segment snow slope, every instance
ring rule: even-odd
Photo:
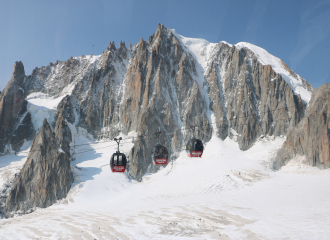
[[[283,143],[284,138],[268,139],[262,138],[250,149],[244,152],[239,150],[236,142],[227,138],[225,142],[215,137],[207,144],[202,158],[188,158],[184,152],[173,162],[156,173],[144,175],[142,182],[131,181],[125,174],[111,173],[109,165],[109,158],[116,149],[116,144],[112,142],[94,142],[77,134],[75,144],[90,144],[78,146],[76,150],[76,159],[74,163],[75,181],[67,198],[46,209],[40,209],[30,214],[10,219],[0,219],[0,239],[170,239],[330,239],[330,231],[328,227],[330,223],[330,191],[329,193],[330,170],[321,170],[303,164],[301,158],[296,159],[286,167],[277,172],[270,170],[268,165],[274,153]],[[127,153],[132,145],[127,139],[120,149]]]
[[[282,60],[272,55],[265,50],[261,48],[250,43],[242,42],[235,44],[235,46],[239,49],[243,48],[247,48],[249,49],[257,55],[260,62],[264,65],[271,65],[274,71],[282,76],[284,80],[288,83],[296,94],[300,94],[302,99],[308,103],[310,101],[312,92],[303,87],[303,85],[302,78],[298,75],[294,76],[287,70],[285,68],[282,63]]]
[[[246,48],[250,50],[257,56],[260,63],[264,65],[271,65],[274,71],[282,76],[284,80],[288,83],[296,94],[300,94],[302,99],[307,103],[310,101],[312,92],[307,89],[303,86],[303,79],[297,74],[288,71],[282,63],[281,59],[278,58],[272,55],[265,50],[261,48],[250,43],[240,42],[235,45],[236,49]],[[201,65],[205,74],[209,65],[216,50],[215,46],[218,45],[215,43],[211,43],[206,40],[198,38],[190,38],[179,35],[173,28],[172,30],[173,34],[180,39],[180,40],[192,54],[196,58],[197,62]],[[232,45],[224,41],[220,41],[232,47]]]

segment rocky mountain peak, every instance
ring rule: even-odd
[[[38,134],[36,135],[35,140],[37,139],[36,143],[35,144],[42,144],[40,145],[45,145],[46,142],[50,142],[51,145],[56,145],[54,141],[52,140],[55,140],[55,134],[52,130],[46,118],[43,120],[43,124]],[[34,142],[32,145],[33,146],[34,144]]]
[[[274,168],[278,169],[289,162],[290,160],[298,155],[306,155],[306,160],[309,165],[316,166],[322,169],[329,168],[330,166],[330,117],[329,119],[330,111],[330,84],[324,84],[313,91],[311,99],[305,112],[305,116],[299,124],[288,133],[287,138],[283,145],[277,154],[274,163]]]
[[[125,41],[121,41],[119,45],[119,46],[118,50],[125,49],[126,50],[127,49],[125,43]]]
[[[222,140],[228,137],[236,139],[241,149],[245,150],[251,147],[261,135],[285,135],[300,122],[304,115],[309,92],[303,85],[304,81],[296,74],[285,69],[284,64],[261,48],[247,43],[230,44],[225,42],[211,43],[203,39],[183,37],[160,23],[147,42],[141,38],[139,42],[127,50],[124,42],[120,42],[117,50],[113,41],[100,56],[88,56],[74,57],[65,62],[61,62],[37,69],[31,76],[27,76],[23,90],[27,92],[44,92],[54,97],[67,96],[59,103],[58,111],[54,121],[58,126],[65,127],[65,122],[84,128],[96,138],[101,137],[113,138],[120,133],[127,134],[133,131],[140,135],[149,135],[159,128],[166,133],[175,132],[174,136],[162,140],[178,152],[190,136],[189,130],[178,131],[178,129],[190,129],[190,125],[196,125],[196,136],[207,142],[214,130]],[[152,141],[147,140],[135,146],[134,158],[146,157],[146,159],[132,159],[132,176],[138,178],[146,171],[150,163],[149,152],[153,145]],[[214,114],[216,124],[211,126],[211,120]]]
[[[14,67],[11,79],[10,79],[5,88],[3,92],[5,94],[10,91],[14,88],[19,86],[19,88],[22,84],[24,80],[25,76],[25,72],[23,63],[20,61],[16,61],[14,65]]]
[[[67,123],[64,119],[63,116],[59,116],[55,124],[55,127],[54,131],[55,133],[58,146],[66,153],[69,158],[70,156],[70,143],[72,140],[72,134],[70,129]]]
[[[25,72],[23,63],[20,61],[16,61],[14,65],[14,67],[12,75],[12,79],[19,80],[21,80],[16,84],[22,84],[21,79],[22,81],[22,76],[25,76]]]
[[[113,42],[109,42],[109,45],[107,49],[110,50],[116,51],[117,50],[115,45],[114,40]]]
[[[28,211],[36,207],[40,207],[44,208],[49,206],[56,202],[58,199],[65,198],[71,186],[73,178],[69,158],[59,146],[56,141],[55,134],[51,129],[46,118],[43,122],[42,127],[34,139],[26,161],[23,167],[14,181],[10,192],[6,202],[5,212],[7,216],[11,216],[11,212],[19,211],[24,212]]]
[[[21,62],[15,62],[14,68],[12,76],[1,95],[0,96],[0,152],[4,152],[5,148],[10,149],[9,145],[15,143],[15,150],[19,149],[20,145],[18,142],[20,143],[24,142],[24,139],[19,140],[15,137],[14,133],[24,121],[26,125],[26,129],[30,129],[31,123],[30,116],[27,112],[26,105],[27,107],[27,102],[25,101],[26,93],[23,86],[24,79],[26,78],[23,63]],[[31,132],[29,131],[24,131],[16,134],[21,138],[22,137],[28,139]]]

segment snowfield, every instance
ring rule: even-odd
[[[109,158],[116,149],[115,141],[92,141],[80,134],[76,134],[75,142],[76,146],[76,160],[72,162],[75,180],[67,198],[46,209],[38,209],[33,213],[9,219],[0,219],[0,239],[330,239],[330,194],[329,190],[330,170],[321,170],[304,164],[304,157],[298,156],[276,173],[269,168],[270,162],[276,151],[286,138],[260,138],[250,150],[240,151],[236,142],[228,138],[224,141],[214,137],[207,144],[202,158],[188,158],[183,151],[178,158],[156,173],[147,173],[140,182],[129,179],[126,173],[112,173],[109,166]],[[2,184],[4,184],[3,176],[17,172],[25,162],[28,151],[24,150],[15,156],[6,155],[0,158],[1,166],[0,171]],[[133,145],[129,140],[125,140],[121,147],[123,152],[128,152]]]

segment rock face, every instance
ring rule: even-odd
[[[24,68],[22,62],[16,62],[14,67],[13,74],[10,80],[3,91],[0,96],[0,152],[4,152],[6,144],[11,144],[14,150],[18,151],[21,146],[24,142],[24,139],[32,139],[34,134],[33,127],[31,120],[31,115],[27,111],[27,103],[25,99],[26,94],[24,89],[22,88],[25,77],[25,73]]]
[[[159,25],[157,31],[150,37],[148,42],[141,39],[137,46],[133,49],[131,63],[127,71],[124,84],[126,85],[125,93],[122,104],[120,106],[120,117],[124,134],[134,130],[140,135],[148,136],[142,142],[138,141],[135,145],[130,154],[131,158],[130,175],[137,179],[141,178],[151,163],[151,150],[155,143],[154,132],[159,128],[166,134],[170,133],[182,127],[189,129],[191,125],[195,125],[203,131],[197,132],[196,136],[205,141],[209,140],[211,135],[211,127],[209,123],[207,105],[195,80],[197,76],[195,63],[192,55],[185,51],[174,34],[162,25]],[[169,148],[172,145],[178,145],[189,137],[189,134],[181,138],[179,143],[172,139],[167,135],[163,135],[162,143]]]
[[[58,146],[55,136],[50,127],[46,119],[45,119],[42,127],[34,139],[26,162],[14,182],[6,202],[5,212],[7,217],[10,216],[10,212],[19,210],[24,212],[35,207],[39,207],[44,208],[49,206],[56,202],[56,200],[66,197],[71,185],[73,178],[70,165],[69,158]]]
[[[274,71],[270,65],[264,65],[259,61],[257,56],[249,48],[243,48],[239,49],[233,46],[220,42],[215,47],[216,50],[213,55],[213,60],[205,75],[209,87],[210,107],[214,113],[216,121],[217,135],[224,140],[227,136],[231,137],[233,129],[237,133],[239,146],[243,150],[250,148],[257,138],[262,135],[273,135],[275,136],[286,135],[289,130],[296,126],[303,116],[305,104],[303,103],[299,94],[295,95],[292,89],[282,76]]]
[[[108,138],[112,139],[120,133],[126,134],[133,132],[144,138],[134,142],[134,147],[129,154],[131,163],[129,170],[132,177],[139,180],[145,173],[151,164],[151,150],[155,143],[154,132],[159,129],[164,133],[160,139],[160,143],[168,148],[174,157],[184,147],[188,139],[192,137],[191,125],[196,126],[195,136],[206,143],[211,138],[213,131],[222,139],[236,137],[241,149],[245,150],[251,147],[260,135],[285,135],[299,123],[304,116],[307,103],[306,98],[294,92],[294,85],[286,79],[292,77],[293,81],[309,94],[314,89],[307,82],[288,68],[286,64],[278,59],[279,66],[287,75],[283,76],[271,65],[267,65],[262,62],[259,55],[244,44],[235,46],[224,42],[203,46],[203,41],[190,39],[184,42],[182,37],[160,23],[155,33],[146,41],[142,39],[128,50],[122,41],[117,48],[114,42],[110,42],[106,50],[99,56],[90,56],[72,57],[65,62],[57,62],[34,70],[30,76],[26,76],[24,82],[20,83],[26,97],[32,92],[41,92],[55,98],[65,96],[58,106],[54,126],[58,137],[58,141],[64,151],[69,154],[68,143],[70,139],[65,123],[84,128],[96,138]],[[196,44],[194,49],[189,48],[194,40]],[[158,167],[152,167],[151,171],[157,171]],[[12,134],[2,133],[6,136],[15,136]],[[200,59],[206,59],[206,65]],[[5,90],[0,97],[3,98]]]
[[[289,133],[282,147],[278,152],[274,164],[274,168],[278,169],[284,165],[290,160],[297,155],[305,155],[308,163],[313,166],[316,166],[322,169],[329,168],[330,166],[330,117],[330,84],[325,84],[314,90],[303,120],[293,129]]]
[[[65,152],[68,157],[70,157],[70,143],[72,140],[72,136],[71,131],[68,125],[64,119],[63,116],[61,116],[57,118],[57,120],[55,126],[56,139],[59,147]]]
[[[54,130],[56,137],[57,142],[60,148],[70,157],[70,144],[72,141],[72,134],[70,128],[67,123],[66,120],[72,124],[76,123],[75,122],[75,110],[73,102],[73,100],[68,94],[67,96],[63,98],[57,107],[56,121]]]

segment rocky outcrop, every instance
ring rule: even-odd
[[[288,131],[297,125],[303,116],[305,105],[302,101],[299,95],[295,95],[292,89],[287,82],[268,65],[261,64],[256,55],[252,51],[247,48],[238,49],[225,43],[219,42],[215,48],[216,50],[212,57],[213,58],[211,66],[207,70],[206,75],[206,79],[208,83],[210,100],[210,108],[214,112],[216,123],[217,135],[222,139],[232,136],[232,130],[236,132],[239,145],[242,150],[250,148],[257,138],[262,135],[273,135],[275,136],[286,135]]]
[[[45,119],[42,127],[34,139],[27,160],[18,175],[15,179],[8,197],[6,200],[5,212],[7,217],[11,216],[10,213],[17,211],[25,212],[36,207],[46,208],[56,202],[59,199],[66,197],[73,180],[69,158],[62,149],[60,149],[56,141],[55,134],[51,129],[46,119]]]
[[[66,62],[59,61],[44,67],[34,69],[31,75],[26,77],[22,85],[25,95],[34,92],[42,92],[55,98],[66,95],[58,106],[54,126],[58,142],[64,151],[69,155],[68,143],[70,138],[65,126],[66,122],[85,129],[96,138],[105,138],[112,139],[120,133],[134,132],[145,137],[143,144],[136,142],[130,154],[131,158],[130,175],[139,180],[151,165],[151,150],[155,143],[154,132],[159,129],[164,132],[160,140],[172,152],[172,156],[181,151],[188,139],[192,137],[191,125],[196,126],[195,136],[206,142],[210,139],[213,129],[221,139],[235,136],[241,149],[245,150],[251,147],[258,137],[265,135],[285,135],[300,122],[305,113],[306,102],[294,93],[288,82],[269,65],[263,65],[258,55],[247,47],[235,46],[222,42],[212,45],[211,55],[204,48],[200,47],[200,56],[207,56],[207,64],[201,66],[200,60],[179,35],[159,23],[157,30],[147,41],[142,39],[136,44],[127,49],[124,42],[120,42],[118,49],[113,41],[100,56],[91,56],[72,57]],[[312,86],[288,68],[286,64],[281,62],[284,69],[308,90],[313,90]],[[216,122],[211,124],[212,113]],[[152,171],[156,171],[158,167],[151,167]],[[18,146],[22,142],[15,139]]]
[[[24,101],[20,112],[17,116],[16,119],[16,123],[14,127],[13,128],[13,133],[9,142],[13,150],[16,152],[20,151],[20,149],[24,143],[25,140],[32,140],[35,135],[35,131],[36,132],[32,123],[31,115],[27,110],[27,101]]]
[[[211,128],[207,114],[207,106],[198,86],[195,81],[197,74],[195,61],[192,55],[188,52],[184,50],[178,38],[168,29],[160,23],[155,33],[150,37],[148,43],[141,38],[141,40],[133,51],[133,58],[125,76],[125,83],[126,87],[123,101],[120,107],[120,116],[124,134],[134,130],[140,135],[146,136],[143,145],[140,141],[136,143],[131,151],[130,175],[138,179],[147,171],[148,167],[151,163],[151,150],[155,143],[154,132],[160,128],[165,134],[162,139],[165,146],[182,144],[175,141],[179,138],[171,139],[168,134],[183,127],[189,129],[191,125],[196,125],[200,130],[196,136],[206,141],[211,137]],[[185,140],[190,136],[186,134],[179,141]]]
[[[72,141],[72,134],[70,128],[67,123],[64,119],[63,116],[59,116],[61,117],[58,117],[55,125],[55,129],[54,130],[57,143],[60,148],[65,152],[68,157],[70,157],[70,144]]]
[[[138,138],[130,152],[128,157],[131,159],[130,164],[129,172],[132,177],[137,180],[140,180],[147,170],[150,163],[147,154],[149,154],[145,140],[142,138]]]
[[[304,117],[298,125],[288,133],[287,138],[280,150],[278,152],[274,162],[274,168],[279,169],[290,160],[297,155],[305,155],[308,163],[313,166],[316,166],[322,169],[329,168],[330,166],[330,117],[330,84],[325,84],[314,90]]]
[[[78,123],[79,119],[76,119],[76,116],[78,116],[77,112],[79,112],[79,107],[75,100],[73,96],[67,95],[61,100],[57,107],[56,119],[60,117],[62,117],[72,124],[75,124],[76,120]]]
[[[62,150],[70,157],[70,144],[72,141],[72,134],[67,122],[72,123],[70,124],[75,124],[76,118],[76,111],[75,107],[76,105],[73,97],[66,95],[68,96],[64,97],[58,105],[57,108],[56,120],[54,130],[57,143]]]
[[[25,73],[24,68],[22,62],[16,62],[14,66],[13,74],[10,80],[7,84],[0,97],[0,152],[4,152],[6,144],[11,144],[15,151],[18,151],[24,142],[24,139],[30,139],[33,134],[33,128],[31,122],[31,117],[27,111],[26,107],[27,103],[25,99],[26,94],[24,89],[22,88],[25,77]]]

